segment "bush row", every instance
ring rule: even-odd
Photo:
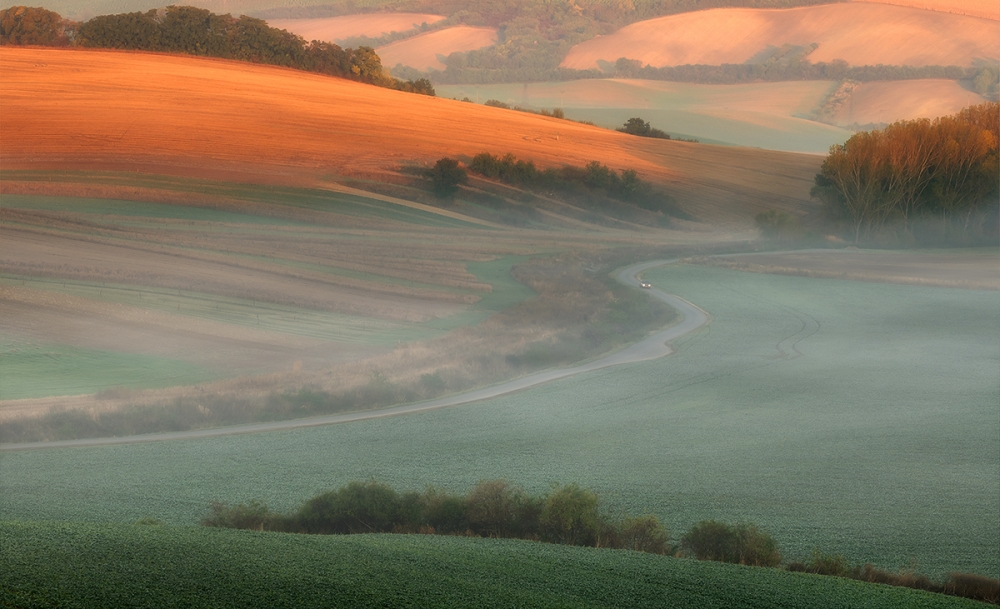
[[[753,566],[778,567],[782,559],[775,539],[751,523],[730,524],[713,520],[699,521],[675,543],[655,515],[626,516],[616,520],[601,506],[597,493],[574,484],[555,486],[544,496],[531,496],[505,480],[482,481],[464,496],[433,488],[424,491],[400,493],[380,482],[352,482],[338,489],[316,495],[290,514],[276,513],[258,501],[232,506],[213,501],[209,515],[202,520],[203,526],[310,534],[412,533],[525,539],[558,544],[629,550]],[[942,583],[908,571],[894,573],[878,569],[872,565],[852,566],[841,555],[828,555],[816,550],[808,561],[788,563],[786,570],[847,578],[930,591],[995,603],[1000,602],[1000,581],[972,574],[950,573]]]
[[[640,179],[634,169],[625,169],[618,172],[594,160],[584,167],[564,166],[559,169],[550,168],[540,171],[532,161],[520,160],[510,153],[501,157],[484,152],[475,156],[468,166],[469,170],[484,177],[519,187],[546,192],[557,191],[570,195],[578,194],[584,190],[655,213],[689,219],[677,206],[673,198],[668,194],[655,190],[651,184]],[[596,202],[574,196],[574,203],[592,206]],[[599,203],[597,207],[608,207]]]

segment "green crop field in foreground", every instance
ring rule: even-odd
[[[1000,386],[1000,293],[764,275],[693,266],[671,266],[644,274],[653,284],[701,306],[713,316],[710,325],[678,343],[678,353],[658,360],[605,369],[477,404],[409,416],[292,431],[149,444],[3,453],[0,457],[0,518],[128,522],[151,516],[175,524],[195,524],[213,499],[234,503],[258,499],[287,512],[315,493],[373,477],[403,491],[433,485],[464,493],[479,480],[506,477],[532,493],[543,493],[551,483],[577,483],[596,490],[612,512],[655,512],[677,537],[702,518],[755,522],[774,536],[787,560],[807,558],[814,547],[889,569],[911,566],[932,576],[955,570],[1000,576]]]
[[[725,609],[780,607],[946,608],[983,606],[976,602],[911,590],[776,570],[678,559],[626,551],[599,550],[520,541],[403,535],[313,536],[151,525],[95,525],[52,523],[1,522],[0,527],[0,605],[23,607],[288,607],[639,607]]]

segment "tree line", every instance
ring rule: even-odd
[[[628,550],[760,567],[780,567],[783,559],[775,538],[752,523],[729,523],[713,520],[698,521],[676,542],[654,514],[615,518],[601,503],[597,493],[576,484],[555,485],[544,495],[533,497],[506,480],[483,480],[464,496],[431,487],[422,492],[398,492],[379,481],[351,482],[339,489],[327,491],[310,498],[290,514],[277,513],[258,501],[231,506],[214,500],[209,513],[202,521],[202,526],[306,534],[361,534],[368,533],[435,534],[490,538],[512,538],[567,545]],[[849,578],[876,583],[906,587],[1000,603],[1000,581],[969,573],[951,573],[940,583],[908,571],[892,573],[870,565],[852,565],[841,555],[828,555],[816,549],[808,560],[787,563],[786,570]]]
[[[903,234],[920,241],[946,237],[967,242],[985,239],[994,242],[1000,231],[1000,159],[997,154],[1000,137],[1000,103],[994,102],[969,107],[954,115],[931,120],[925,119],[896,122],[882,129],[857,133],[842,145],[834,145],[816,177],[810,194],[820,201],[830,218],[847,225],[855,242],[886,238],[894,234]]]
[[[650,183],[643,181],[633,169],[614,170],[597,161],[592,161],[582,168],[567,165],[559,169],[551,168],[540,171],[532,161],[520,160],[510,153],[501,157],[484,152],[475,156],[468,166],[469,170],[485,177],[515,186],[544,191],[562,191],[569,194],[582,188],[651,212],[688,218],[678,207],[670,195],[655,190]]]
[[[344,48],[332,43],[318,41],[306,42],[302,37],[269,26],[262,20],[245,16],[217,15],[203,8],[173,6],[147,11],[98,16],[81,23],[72,22],[47,9],[18,6],[0,11],[0,45],[68,46],[182,53],[288,67],[345,78],[405,91],[434,95],[433,85],[426,79],[402,81],[388,75],[375,51],[371,47]]]

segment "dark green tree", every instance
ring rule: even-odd
[[[453,197],[458,190],[458,186],[467,182],[467,175],[465,169],[459,166],[458,161],[446,157],[438,160],[433,168],[427,171],[427,175],[432,181],[434,194],[440,198],[448,198]]]

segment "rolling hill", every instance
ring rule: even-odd
[[[579,165],[598,160],[614,168],[633,168],[644,179],[665,187],[691,215],[706,221],[745,225],[753,214],[770,207],[800,212],[811,205],[808,192],[821,161],[819,157],[638,138],[565,120],[404,93],[299,71],[192,57],[123,52],[4,47],[0,52],[4,86],[0,92],[0,159],[5,169],[73,169],[130,171],[312,186],[330,175],[362,175],[399,169],[403,165],[427,165],[446,155],[466,160],[479,152],[510,153],[544,167]]]
[[[563,67],[581,69],[597,68],[599,60],[613,62],[622,56],[658,67],[689,64],[713,65],[753,61],[784,45],[807,46],[815,43],[819,46],[806,57],[813,62],[845,61],[852,65],[948,65],[971,66],[976,60],[1000,57],[1000,39],[995,22],[988,19],[901,6],[869,3],[839,3],[788,9],[720,8],[662,17],[634,23],[606,36],[597,37],[575,46],[562,63]]]
[[[439,56],[446,57],[454,52],[463,52],[489,46],[497,42],[497,30],[493,28],[458,26],[423,34],[380,47],[376,50],[381,58],[384,66],[391,67],[400,64],[422,71],[445,69],[445,65],[440,61]]]

